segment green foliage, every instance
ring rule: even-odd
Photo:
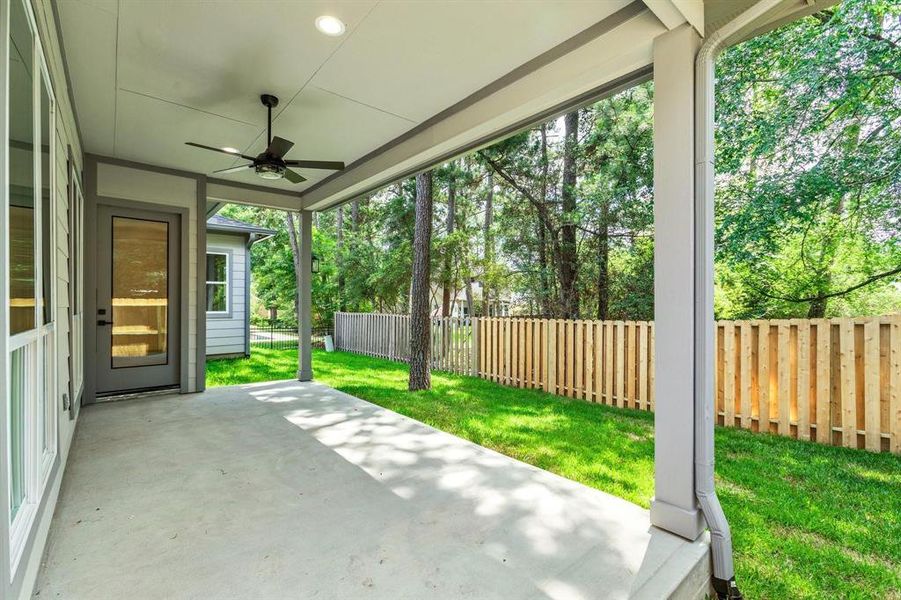
[[[716,314],[718,318],[782,318],[886,314],[901,310],[901,201],[901,7],[887,0],[847,0],[837,6],[726,50],[717,63]],[[564,119],[553,120],[435,169],[431,278],[436,289],[447,281],[460,299],[469,281],[488,289],[492,298],[513,298],[520,313],[560,315],[564,310],[565,283],[561,265],[568,260],[563,231],[575,231],[575,292],[580,316],[646,320],[653,317],[653,85],[649,82],[580,109],[575,150],[575,210],[563,208]],[[320,215],[313,250],[322,257],[323,271],[314,283],[313,298],[318,322],[335,310],[407,312],[409,304],[415,187],[410,178],[344,206],[340,245],[336,209]],[[293,266],[283,214],[229,206],[223,213],[278,229],[277,238],[254,247],[255,306],[277,305],[284,316],[293,312],[294,292]],[[456,192],[454,232],[449,234],[446,224],[450,184]]]
[[[730,521],[736,555],[737,578],[746,597],[763,599],[895,598],[901,588],[901,520],[901,457],[829,446],[730,428],[716,428],[717,484],[722,505]],[[652,413],[593,404],[525,389],[506,387],[483,379],[433,372],[431,391],[407,392],[407,365],[340,352],[313,351],[313,367],[318,381],[523,461],[647,507],[653,493],[654,436]],[[296,351],[255,350],[251,358],[208,362],[208,386],[294,378],[297,366]]]
[[[901,266],[901,201],[901,46],[901,11],[898,4],[879,0],[849,0],[830,10],[808,17],[728,50],[718,62],[717,123],[718,276],[721,316],[731,318],[879,314],[900,309],[897,274],[883,278],[865,287],[821,302],[797,301],[840,292]]]

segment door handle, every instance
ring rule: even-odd
[[[98,326],[112,325],[113,323],[112,321],[100,320],[98,320],[97,323]]]

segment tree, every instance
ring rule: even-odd
[[[411,288],[410,347],[410,370],[408,387],[410,391],[430,389],[430,354],[431,338],[429,308],[430,284],[430,255],[433,209],[433,178],[431,170],[416,176],[416,195]]]
[[[901,53],[898,4],[879,0],[851,0],[729,49],[718,62],[717,127],[717,242],[718,314],[733,318],[853,315],[896,310],[900,305],[896,286],[901,258],[901,203],[897,202],[901,192]]]

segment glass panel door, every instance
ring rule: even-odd
[[[141,365],[162,365],[168,363],[169,227],[167,222],[113,216],[112,222],[112,337],[111,354],[112,368],[131,367]]]

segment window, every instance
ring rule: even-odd
[[[55,327],[55,267],[56,231],[54,205],[55,106],[51,84],[30,8],[26,0],[13,0],[9,3],[8,54],[8,137],[5,141],[8,159],[8,185],[2,201],[8,203],[9,217],[7,228],[2,234],[9,242],[8,262],[2,270],[9,283],[8,353],[0,358],[10,374],[7,404],[8,430],[8,506],[10,569],[15,574],[57,453],[57,431]]]
[[[229,313],[229,253],[208,252],[206,256],[206,273],[207,313],[224,314]]]
[[[11,4],[9,41],[9,247],[10,254],[9,267],[10,335],[15,335],[35,328],[36,291],[35,286],[35,234],[34,103],[34,73],[33,38],[24,7],[14,0]]]

